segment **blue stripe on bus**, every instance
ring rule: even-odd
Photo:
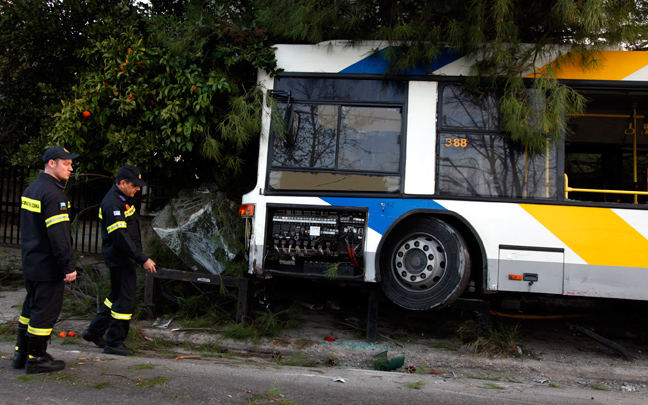
[[[340,73],[373,74],[383,74],[387,72],[388,64],[386,54],[386,47],[375,54],[368,56],[340,71]],[[410,75],[427,75],[459,59],[463,56],[448,49],[444,49],[441,54],[433,63],[426,67],[419,65],[411,68],[405,71],[400,71],[399,74]]]
[[[433,200],[407,199],[358,198],[336,197],[320,198],[330,205],[336,207],[366,207],[369,211],[369,220],[368,227],[372,229],[381,235],[383,235],[390,225],[399,217],[407,212],[417,209],[424,209],[447,210]],[[385,204],[384,210],[381,204]]]

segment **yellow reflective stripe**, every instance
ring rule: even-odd
[[[119,221],[115,223],[106,228],[109,234],[116,230],[116,229],[123,228],[127,228],[127,225],[125,221]]]
[[[130,320],[132,316],[132,314],[123,314],[112,311],[111,310],[111,314],[113,318],[120,320]]]
[[[582,66],[582,56],[576,52],[572,52],[562,56],[525,77],[529,78],[533,78],[536,73],[544,73],[550,68],[557,79],[596,80],[608,80],[619,81],[638,72],[648,66],[648,53],[639,51],[603,51],[595,53],[594,57],[600,61],[596,67],[589,69]]]
[[[101,208],[100,207],[98,217],[101,219],[103,219],[102,212]]]
[[[19,318],[19,323],[25,325],[29,325],[29,320],[31,319],[21,316]]]
[[[52,328],[46,329],[39,328],[35,328],[31,326],[28,326],[28,333],[38,336],[48,336],[52,333]]]
[[[69,215],[67,214],[60,214],[46,219],[45,222],[46,226],[48,227],[55,224],[67,221],[69,221]]]
[[[104,302],[104,306],[105,304],[108,308],[112,308],[112,303],[107,297]]]
[[[135,212],[135,208],[133,205],[131,208],[126,211],[125,211],[124,215],[126,216],[124,217],[128,217],[134,214]]]
[[[538,205],[519,204],[524,209],[571,249],[587,263],[593,265],[635,267],[645,267],[648,260],[648,240],[612,210],[608,208]]]
[[[22,209],[25,209],[32,212],[39,213],[41,212],[41,202],[37,200],[31,199],[23,196],[21,199],[22,203],[21,204]]]

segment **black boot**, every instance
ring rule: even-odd
[[[12,365],[13,369],[21,369],[25,368],[26,363],[28,355],[28,346],[26,334],[27,332],[27,326],[19,323],[18,328],[18,333]]]
[[[101,336],[97,336],[90,334],[89,329],[86,329],[82,334],[82,338],[87,341],[89,342],[93,342],[97,347],[104,348],[105,346],[105,339]]]
[[[59,371],[65,368],[65,362],[58,360],[54,360],[53,357],[46,352],[49,337],[38,337],[28,336],[29,357],[26,363],[26,373],[31,374],[53,372]]]

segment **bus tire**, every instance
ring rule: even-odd
[[[389,236],[382,251],[380,263],[382,289],[389,299],[403,308],[414,310],[438,309],[451,303],[459,297],[468,283],[470,274],[470,259],[466,243],[460,233],[444,221],[431,217],[423,217],[398,227]]]

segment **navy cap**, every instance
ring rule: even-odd
[[[59,146],[55,146],[47,149],[43,155],[42,159],[44,164],[50,161],[48,160],[63,159],[75,159],[81,155],[71,153],[63,147]]]
[[[142,180],[140,172],[135,166],[129,165],[125,165],[120,168],[117,174],[117,179],[124,179],[131,182],[137,186],[142,187],[147,185],[146,181]]]

